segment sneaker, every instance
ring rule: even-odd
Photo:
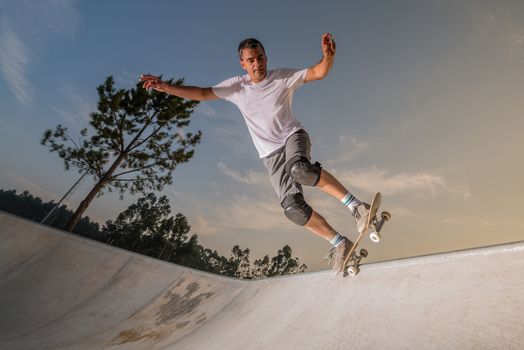
[[[368,227],[369,216],[370,210],[370,205],[366,203],[363,203],[358,206],[357,206],[353,212],[357,225],[357,229],[359,233],[361,233],[365,231]]]
[[[343,236],[344,242],[337,247],[333,247],[325,258],[323,259],[329,262],[328,263],[332,265],[332,270],[336,273],[343,271],[344,267],[344,262],[347,256],[353,245],[352,241]]]

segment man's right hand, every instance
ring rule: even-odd
[[[218,99],[218,96],[215,95],[211,87],[205,88],[196,87],[192,86],[182,86],[172,85],[167,83],[163,81],[158,77],[151,75],[140,75],[140,81],[143,82],[143,87],[147,89],[151,88],[157,91],[170,94],[176,96],[187,99],[202,101],[205,100],[211,100]]]
[[[143,88],[146,89],[152,88],[160,92],[166,92],[165,88],[167,84],[164,82],[158,77],[151,75],[141,75],[139,80],[143,82]]]

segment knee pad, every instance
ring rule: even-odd
[[[295,181],[300,184],[310,186],[316,186],[320,179],[321,170],[322,168],[320,163],[316,162],[312,165],[307,158],[299,157],[300,158],[291,159],[287,170],[289,174],[293,179]]]
[[[312,215],[313,211],[311,207],[307,203],[301,193],[296,194],[288,195],[281,204],[284,209],[284,213],[289,220],[300,226],[304,226],[308,222]]]

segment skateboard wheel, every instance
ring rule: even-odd
[[[349,275],[349,276],[353,277],[357,275],[358,274],[360,269],[357,267],[353,266],[349,266],[347,270],[347,271]]]
[[[360,256],[364,258],[368,256],[368,251],[365,249],[361,249],[360,252]]]
[[[385,211],[381,213],[381,217],[385,220],[387,221],[391,219],[391,214],[389,212]]]
[[[375,231],[376,232],[372,232],[369,237],[370,237],[371,240],[375,243],[376,243],[380,242],[381,238],[381,237],[379,233]]]

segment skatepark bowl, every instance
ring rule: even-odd
[[[364,265],[356,278],[337,278],[327,271],[253,281],[239,280],[213,275],[142,256],[0,212],[0,350],[51,349],[330,349],[524,349],[524,242],[502,245]]]

